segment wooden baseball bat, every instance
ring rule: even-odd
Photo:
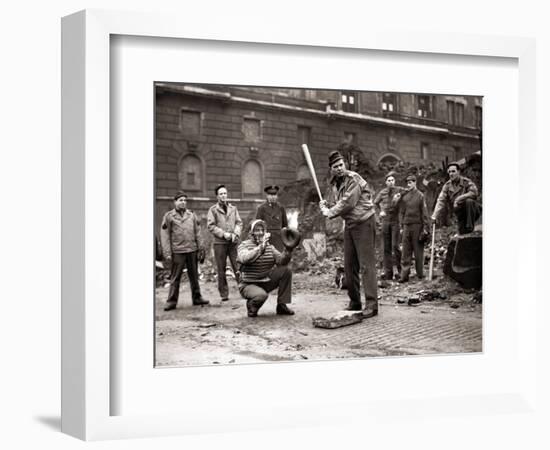
[[[433,265],[434,257],[435,237],[436,224],[434,220],[432,231],[431,250],[429,269],[428,280],[432,281],[433,277]]]
[[[310,154],[308,147],[306,144],[302,144],[302,148],[304,156],[316,188],[319,197],[322,202],[324,200],[323,199],[317,179],[315,171]]]

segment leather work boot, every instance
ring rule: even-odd
[[[363,317],[366,318],[370,318],[375,316],[378,315],[378,306],[376,305],[367,305],[363,311]]]
[[[292,310],[285,304],[277,304],[276,311],[277,314],[280,315],[293,315],[295,314],[293,310]]]
[[[167,303],[165,307],[164,306],[164,311],[169,311],[175,309],[176,309],[176,303]]]
[[[200,306],[209,304],[209,301],[202,298],[198,299],[193,301],[193,305],[197,306],[201,305]]]

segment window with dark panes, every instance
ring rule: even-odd
[[[481,129],[482,125],[482,109],[480,106],[476,106],[475,109],[475,127]]]
[[[455,105],[454,101],[447,101],[447,120],[448,124],[453,125],[455,122]]]
[[[183,134],[196,135],[201,134],[201,113],[197,111],[185,110],[180,110],[180,129]]]
[[[350,91],[342,91],[341,96],[342,110],[346,112],[357,112],[357,96],[356,92]]]
[[[431,117],[431,111],[430,96],[424,95],[419,95],[417,98],[417,114],[418,116],[423,118],[427,118]]]
[[[385,112],[396,112],[396,94],[392,93],[383,93],[382,98],[382,110]]]
[[[462,103],[456,103],[455,110],[456,108],[456,117],[455,124],[459,126],[463,126],[464,124],[464,104]]]

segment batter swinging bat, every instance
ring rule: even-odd
[[[312,161],[309,151],[308,147],[306,144],[302,144],[302,147],[303,153],[311,175],[315,185],[318,195],[321,201],[323,201],[323,199],[319,186],[316,176],[315,170]]]

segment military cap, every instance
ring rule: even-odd
[[[384,180],[386,180],[390,177],[394,177],[395,179],[396,175],[396,172],[395,171],[391,171],[385,176]]]
[[[216,195],[218,195],[218,193],[219,189],[227,187],[224,184],[220,184],[216,186],[214,190]]]
[[[412,181],[416,182],[416,180],[417,180],[415,175],[409,175],[406,177],[406,181]]]
[[[342,155],[339,151],[335,150],[336,151],[332,151],[329,155],[329,167],[330,167],[339,160],[344,159]]]
[[[173,198],[175,200],[179,199],[181,197],[185,197],[187,200],[188,196],[184,191],[180,190],[181,191],[177,191]]]
[[[280,190],[279,186],[275,185],[269,185],[265,187],[264,190],[265,193],[273,195],[278,194],[279,189]]]

